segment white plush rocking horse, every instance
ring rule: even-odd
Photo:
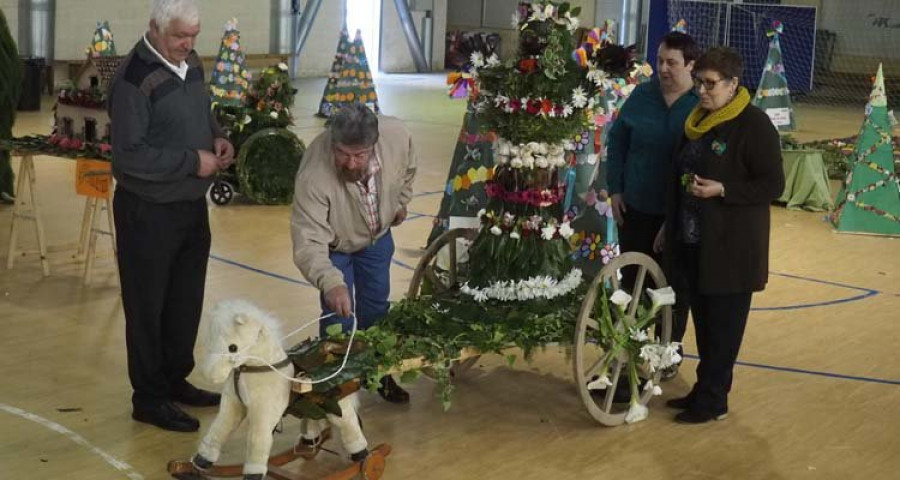
[[[270,458],[274,431],[285,412],[291,399],[292,383],[296,384],[294,364],[282,348],[279,321],[249,302],[237,300],[220,303],[214,310],[211,317],[208,354],[201,363],[201,370],[211,382],[224,385],[218,414],[190,462],[174,461],[169,463],[169,473],[180,479],[241,476],[240,465],[213,466],[220,456],[222,445],[246,417],[248,423],[246,458],[241,471],[245,480],[261,480],[267,476],[289,479],[294,477],[278,467],[300,457],[310,459],[318,453],[319,444],[329,437],[328,422],[337,429],[345,449],[355,465],[326,478],[330,480],[349,479],[361,473],[367,479],[380,478],[390,446],[382,445],[370,452],[356,412],[358,403],[357,394],[351,393],[339,400],[342,416],[327,414],[327,420],[304,420],[304,428],[297,445],[289,451]],[[294,392],[309,391],[309,382],[302,388],[294,387]]]

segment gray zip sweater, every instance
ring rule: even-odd
[[[204,196],[212,180],[198,177],[199,150],[213,150],[214,139],[225,136],[212,115],[201,62],[195,51],[185,60],[189,68],[184,81],[168,68],[147,46],[142,38],[118,68],[109,92],[108,105],[111,120],[112,170],[119,187],[129,191],[150,202],[163,203],[195,200]]]

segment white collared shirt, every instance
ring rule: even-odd
[[[186,78],[188,67],[186,61],[181,61],[179,65],[176,66],[170,62],[157,51],[147,37],[145,32],[143,39],[146,45],[150,50],[153,53],[174,73],[180,77],[183,82]]]

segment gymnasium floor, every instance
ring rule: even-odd
[[[443,413],[431,382],[423,377],[409,387],[412,403],[396,407],[364,393],[361,413],[371,445],[387,441],[394,447],[384,479],[724,479],[898,479],[900,448],[900,245],[896,239],[833,233],[821,214],[773,208],[770,288],[754,299],[727,420],[696,426],[675,425],[664,400],[685,394],[694,378],[695,356],[689,355],[678,378],[663,385],[665,393],[651,402],[650,419],[635,425],[607,428],[595,423],[583,408],[571,380],[571,363],[560,348],[538,353],[532,363],[508,367],[500,357],[483,357],[480,366],[458,381],[451,410]],[[14,270],[0,270],[0,366],[5,376],[0,392],[0,478],[83,479],[164,479],[168,460],[189,457],[216,412],[212,409],[189,409],[201,418],[201,433],[175,434],[131,421],[124,341],[124,320],[107,237],[103,239],[92,286],[82,286],[79,267],[62,254],[52,257],[52,275],[44,279],[36,258],[19,259]],[[237,202],[225,207],[210,207],[213,242],[208,274],[206,308],[235,297],[250,299],[283,319],[286,331],[318,316],[317,292],[304,282],[292,262],[288,207],[266,207]],[[464,102],[447,100],[442,75],[394,75],[378,79],[383,111],[404,119],[414,135],[421,161],[409,220],[394,231],[398,249],[392,272],[393,298],[399,298],[406,289],[440,200],[447,168],[463,116]],[[50,243],[71,242],[77,237],[84,200],[73,191],[73,161],[38,157],[37,183]],[[854,109],[797,106],[800,140],[855,135],[862,120],[862,105]],[[324,84],[322,79],[299,82],[295,131],[307,143],[322,129],[322,121],[313,117]],[[46,101],[42,112],[20,114],[15,134],[49,132],[51,102]],[[344,461],[323,453],[314,462],[291,466],[315,478],[342,465]],[[0,205],[0,251],[7,251],[12,207]],[[299,422],[289,418],[275,448],[290,446],[299,432]],[[230,441],[226,456],[237,461],[243,457],[242,434]],[[696,352],[690,328],[685,342],[688,353]],[[33,228],[23,234],[26,245],[34,245]]]

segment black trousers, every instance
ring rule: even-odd
[[[624,223],[619,229],[619,244],[622,252],[640,252],[652,257],[658,264],[663,265],[661,256],[653,251],[654,240],[665,219],[665,215],[655,215],[642,212],[631,206],[626,206],[627,210],[624,215]],[[673,279],[668,279],[669,283],[676,288],[676,304],[673,308],[672,327],[672,342],[681,342],[685,334],[688,314],[688,303],[681,301],[682,294],[678,291],[677,284]],[[630,292],[633,288],[637,269],[626,269],[622,272],[624,286]]]
[[[126,340],[129,375],[133,390],[132,402],[135,407],[147,406],[168,400],[174,390],[183,387],[194,366],[193,351],[202,310],[206,272],[211,240],[206,202],[204,198],[193,201],[162,204],[148,202],[119,187],[114,195],[114,210],[121,289],[126,322]]]
[[[752,292],[718,295],[708,295],[698,292],[699,254],[697,247],[681,245],[679,249],[679,268],[684,275],[691,312],[693,317],[697,347],[700,359],[696,372],[697,380],[690,395],[694,397],[694,405],[698,410],[719,413],[727,412],[727,397],[732,385],[733,370],[743,338],[752,299]]]

